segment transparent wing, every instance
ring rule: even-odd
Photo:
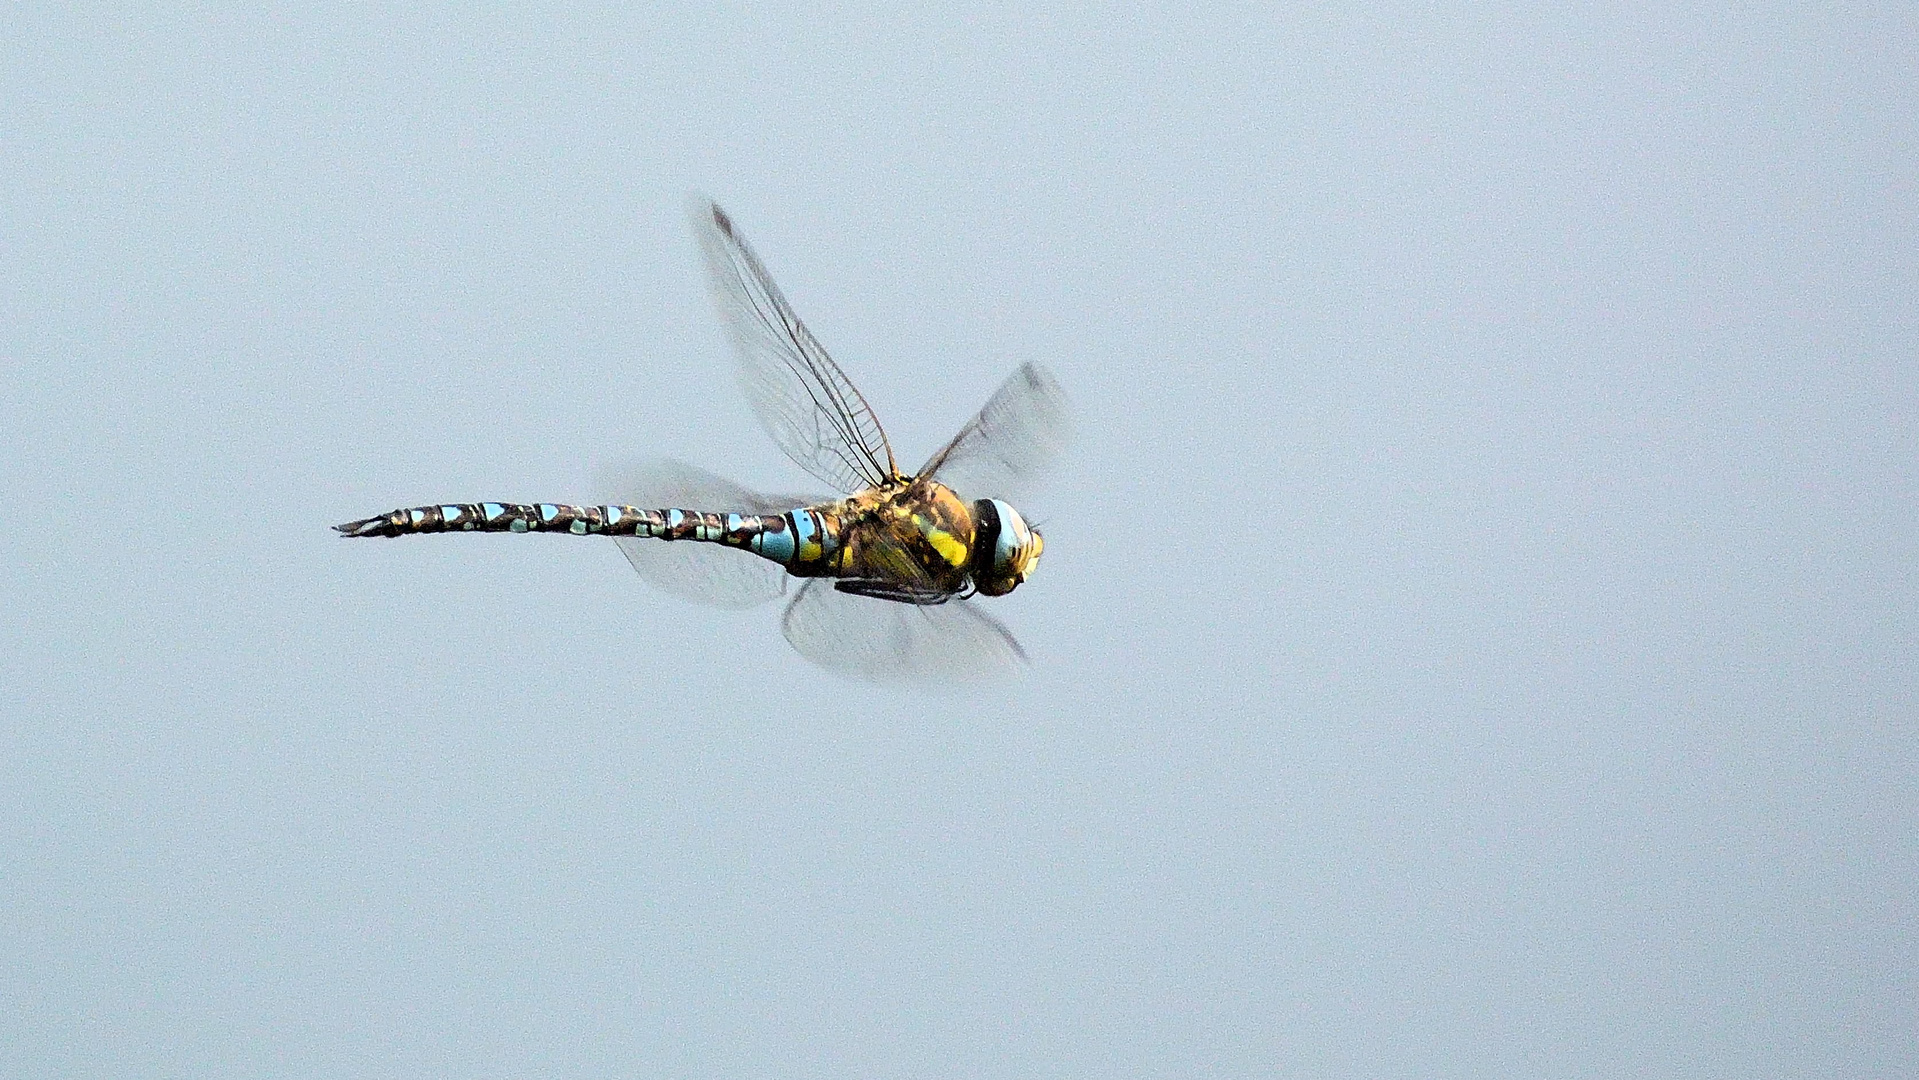
[[[742,387],[759,420],[782,451],[809,473],[845,493],[883,484],[897,473],[889,442],[864,398],[798,318],[760,262],[718,206],[702,200],[694,204],[694,225],[709,271],[709,281],[736,348]]]
[[[1058,385],[1043,368],[1028,362],[1011,375],[973,419],[920,469],[919,477],[936,479],[969,499],[995,497],[1018,503],[1051,468],[1067,444],[1070,434],[1066,400]]]
[[[787,639],[803,657],[821,666],[865,681],[888,683],[972,682],[1009,674],[1026,662],[1025,654],[1009,630],[970,601],[956,599],[935,606],[897,603],[837,591],[830,579],[811,579],[802,587],[783,615],[782,628]]]
[[[673,595],[708,605],[736,608],[751,607],[784,594],[788,577],[781,566],[752,554],[714,544],[616,536],[615,541],[637,572],[648,582]],[[608,501],[648,509],[674,508],[773,515],[827,500],[816,497],[764,495],[685,462],[668,460],[600,469],[597,481]]]

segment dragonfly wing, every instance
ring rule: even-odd
[[[997,497],[1015,503],[1027,495],[1052,467],[1064,449],[1070,434],[1065,396],[1054,379],[1040,366],[1028,362],[1007,379],[975,417],[919,471],[920,478],[935,479],[968,498]]]
[[[648,582],[673,595],[704,604],[734,608],[751,607],[785,594],[787,576],[782,566],[747,552],[707,543],[667,541],[635,537],[615,537],[615,541],[637,572]],[[827,500],[814,497],[764,495],[685,462],[668,460],[601,470],[597,484],[612,502],[648,509],[674,508],[773,515]]]
[[[971,682],[1008,674],[1026,662],[1025,654],[1008,629],[969,600],[955,599],[936,605],[898,603],[838,591],[829,579],[811,579],[799,591],[782,616],[782,629],[787,639],[803,657],[821,666],[869,682],[896,683]]]
[[[799,319],[760,262],[720,207],[702,200],[694,204],[694,225],[708,268],[711,286],[735,346],[742,386],[759,420],[779,447],[803,469],[844,493],[884,484],[897,473],[888,439],[864,398]]]

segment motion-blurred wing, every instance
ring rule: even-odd
[[[1064,394],[1049,374],[1036,364],[1027,363],[1010,376],[972,420],[920,469],[919,477],[937,480],[969,499],[994,497],[1016,502],[1027,495],[1058,459],[1071,434]]]
[[[778,446],[802,468],[845,494],[884,483],[897,473],[887,436],[860,393],[803,324],[722,209],[702,199],[694,207],[694,226],[704,253],[714,293],[736,348],[741,384],[757,416]]]
[[[734,608],[751,607],[784,594],[787,576],[779,565],[747,552],[707,543],[616,536],[615,541],[637,572],[648,582],[673,595],[704,604]],[[827,500],[802,496],[775,496],[760,494],[690,464],[668,460],[601,470],[597,482],[609,501],[648,509],[670,508],[755,514],[776,514]]]
[[[802,656],[820,666],[869,682],[898,683],[971,682],[1009,674],[1026,662],[1024,651],[1005,627],[970,601],[955,599],[935,606],[899,603],[839,592],[830,579],[811,579],[786,608],[781,626],[787,639]]]

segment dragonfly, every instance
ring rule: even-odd
[[[729,331],[739,382],[761,427],[787,457],[836,495],[767,495],[682,461],[662,461],[600,476],[608,504],[477,502],[415,506],[334,526],[348,539],[460,532],[509,532],[612,537],[642,578],[678,597],[725,607],[751,607],[791,594],[780,621],[783,635],[801,656],[826,668],[872,682],[991,677],[1017,668],[1028,660],[1015,636],[975,598],[1006,596],[1032,576],[1044,548],[1044,537],[1013,505],[1031,494],[1064,449],[1069,428],[1064,394],[1047,370],[1031,362],[1020,366],[970,419],[913,474],[900,470],[889,439],[865,398],[802,322],[725,210],[700,200],[692,213],[712,292]]]

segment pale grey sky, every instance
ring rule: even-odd
[[[144,16],[15,4],[0,35],[0,564],[0,1071],[10,1076],[1894,1077],[1916,1072],[1919,729],[1914,723],[1919,369],[1919,18],[1912,7],[1371,5],[1358,14],[1273,13],[1273,7],[606,6],[496,12],[191,6]],[[1041,508],[1048,550],[1034,581],[994,605],[1034,656],[1026,680],[943,700],[837,681],[785,648],[774,612],[695,608],[647,588],[606,541],[496,536],[342,543],[328,525],[418,501],[588,498],[597,466],[674,455],[773,490],[813,487],[750,425],[682,214],[689,190],[719,198],[915,462],[1023,361],[1046,363],[1073,397],[1079,442]]]

